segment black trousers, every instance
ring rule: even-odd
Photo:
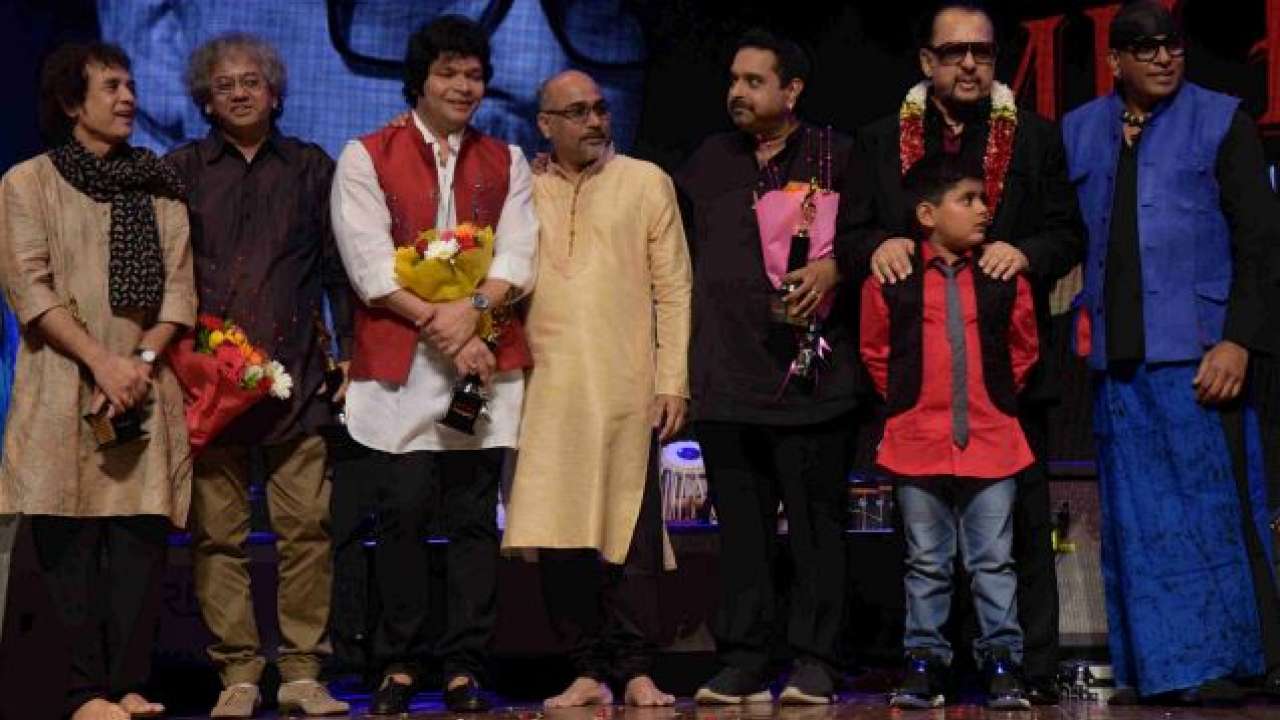
[[[643,499],[624,565],[603,563],[596,549],[539,549],[538,554],[542,587],[551,625],[566,645],[577,676],[622,684],[650,672],[656,648],[655,639],[659,624],[658,585],[663,566],[663,522],[655,450],[651,454]]]
[[[1015,501],[1013,551],[1018,579],[1017,593],[1018,617],[1024,636],[1024,673],[1034,681],[1052,681],[1057,676],[1059,657],[1059,602],[1055,556],[1052,544],[1052,512],[1046,458],[1048,450],[1048,417],[1046,405],[1024,407],[1019,415],[1021,426],[1031,448],[1037,459],[1033,465],[1017,476],[1017,493]]]
[[[442,659],[446,679],[465,674],[482,678],[496,617],[496,579],[499,539],[496,523],[496,504],[505,450],[501,448],[471,451],[421,451],[402,454],[370,453],[368,477],[377,478],[377,505],[375,571],[383,610],[374,637],[375,662],[389,673],[405,672],[419,679],[421,661],[433,654]],[[432,649],[428,631],[430,585],[426,539],[432,515],[439,520],[448,541],[446,553],[446,619],[443,634]]]
[[[150,661],[159,619],[159,590],[164,570],[169,519],[158,516],[136,516],[97,518],[77,518],[35,515],[30,520],[37,560],[49,595],[71,643],[68,692],[65,708],[67,715],[94,698],[118,699],[125,694],[141,690],[150,672]]]
[[[797,660],[821,663],[833,671],[840,663],[838,650],[843,623],[846,565],[844,536],[848,510],[847,476],[853,453],[854,421],[847,415],[824,423],[790,427],[702,421],[694,430],[703,452],[709,486],[720,524],[720,603],[711,626],[720,658],[724,664],[758,674],[768,672],[778,607],[774,581],[778,504],[781,499],[788,527],[787,543],[794,570],[784,639]]]

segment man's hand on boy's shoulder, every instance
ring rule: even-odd
[[[978,265],[990,277],[1000,280],[1009,280],[1029,269],[1029,261],[1025,254],[1013,245],[1003,241],[995,241],[986,245],[979,260]]]

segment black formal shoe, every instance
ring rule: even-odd
[[[1276,668],[1269,671],[1263,682],[1262,691],[1265,695],[1275,698],[1280,697],[1280,668]]]
[[[1239,685],[1229,678],[1220,678],[1207,681],[1193,689],[1184,691],[1178,694],[1177,701],[1182,704],[1196,706],[1236,707],[1242,705],[1245,699],[1245,693]]]
[[[486,712],[491,709],[492,704],[482,693],[477,682],[471,676],[466,676],[466,682],[455,687],[445,690],[444,697],[444,702],[448,710],[452,712]]]
[[[1025,696],[1033,705],[1042,706],[1051,706],[1060,704],[1060,697],[1056,682],[1050,679],[1042,678],[1027,678],[1024,686]]]
[[[400,715],[408,712],[416,687],[412,685],[399,683],[387,678],[373,696],[368,711],[370,715]]]

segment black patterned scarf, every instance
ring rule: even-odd
[[[109,299],[112,309],[137,308],[152,311],[160,306],[164,287],[164,266],[152,195],[181,199],[185,193],[181,181],[173,168],[149,150],[122,145],[102,159],[73,139],[49,152],[53,164],[68,183],[94,200],[111,203],[111,219],[109,243]]]

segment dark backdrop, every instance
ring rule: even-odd
[[[755,24],[790,34],[809,48],[815,60],[815,71],[801,101],[800,111],[813,121],[849,130],[896,111],[908,87],[920,79],[914,39],[916,26],[934,3],[923,0],[860,1],[847,3],[696,0],[668,0],[654,3],[645,11],[652,51],[636,153],[670,166],[678,162],[710,131],[731,128],[724,107],[726,72],[734,38]],[[1250,51],[1263,39],[1267,4],[1280,16],[1280,3],[1275,0],[1184,0],[1179,4],[1189,41],[1188,78],[1210,88],[1242,97],[1248,110],[1257,118],[1266,102],[1267,66],[1264,53]],[[1066,111],[1094,97],[1093,26],[1083,11],[1118,3],[1095,0],[992,0],[986,3],[996,21],[1001,50],[997,78],[1011,83],[1028,38],[1022,22],[1064,14],[1057,37],[1057,107]],[[1031,84],[1019,95],[1019,103],[1033,105]],[[1269,152],[1280,157],[1280,142],[1270,142]]]
[[[811,120],[848,130],[896,110],[908,86],[919,78],[912,36],[920,18],[932,3],[925,0],[860,0],[856,2],[788,2],[752,0],[635,0],[634,9],[645,25],[651,52],[641,122],[634,153],[670,167],[680,161],[706,133],[730,127],[723,106],[727,64],[733,39],[749,26],[760,25],[791,34],[812,50],[816,69],[800,106]],[[6,111],[0,113],[0,171],[40,151],[34,109],[39,63],[53,45],[64,39],[96,36],[98,25],[93,0],[0,0],[0,65],[7,69]],[[1268,4],[1280,19],[1280,0],[1182,0],[1181,7],[1190,41],[1189,76],[1194,81],[1244,98],[1246,107],[1257,117],[1266,105],[1267,57],[1261,46],[1251,54],[1263,37]],[[1093,96],[1093,29],[1084,11],[1116,3],[1096,0],[990,0],[987,4],[997,22],[1002,51],[997,76],[1011,81],[1028,38],[1022,22],[1063,14],[1058,36],[1056,97],[1060,108],[1070,109]],[[1269,153],[1280,158],[1280,142],[1268,141]],[[185,58],[174,58],[174,72],[179,73]],[[1019,102],[1032,102],[1025,92]]]

